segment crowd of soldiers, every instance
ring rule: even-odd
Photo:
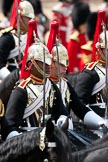
[[[61,127],[68,117],[68,129],[74,130],[72,115],[73,114],[80,120],[90,129],[98,129],[103,125],[108,127],[107,119],[107,108],[108,104],[107,97],[107,81],[106,77],[107,71],[106,64],[107,60],[107,40],[108,36],[107,27],[107,9],[104,5],[104,9],[97,12],[91,12],[88,3],[82,1],[68,0],[61,1],[58,5],[53,8],[52,20],[50,22],[42,9],[41,3],[39,0],[35,1],[31,0],[27,1],[14,0],[9,3],[10,7],[8,12],[3,8],[4,14],[8,19],[7,27],[2,26],[0,32],[0,81],[1,79],[0,88],[0,123],[1,125],[0,132],[2,140],[7,140],[22,133],[23,128],[39,127],[43,127],[50,117],[57,127]],[[76,82],[74,88],[65,76],[66,73],[72,75],[78,73]],[[44,38],[45,34],[49,30],[48,38],[46,42]],[[3,6],[8,2],[3,1]],[[10,9],[12,13],[10,17]]]

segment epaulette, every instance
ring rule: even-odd
[[[1,34],[7,33],[13,30],[14,29],[11,25],[10,27],[8,27],[0,31],[0,35]]]
[[[70,39],[74,40],[78,42],[79,42],[79,37],[78,39],[79,33],[80,32],[76,31],[72,33],[70,37]]]
[[[26,80],[21,81],[19,85],[17,86],[19,87],[23,89],[24,89],[26,85],[30,82],[31,78],[27,78]]]
[[[88,64],[87,64],[86,68],[87,70],[91,70],[99,63],[97,62],[92,62]]]
[[[91,46],[93,42],[94,41],[88,41],[87,43],[81,46],[81,50],[82,49],[89,51],[92,51],[92,46]]]

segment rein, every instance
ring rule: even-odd
[[[56,146],[56,142],[47,142],[46,139],[46,133],[45,135],[46,131],[46,127],[44,127],[40,133],[40,138],[39,147],[41,151],[44,151],[45,147],[51,148],[55,148]],[[43,161],[44,162],[49,162],[49,160],[45,158]],[[52,162],[56,162],[56,159],[51,159],[50,161]]]

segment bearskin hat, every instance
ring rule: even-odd
[[[89,16],[87,20],[87,35],[89,40],[93,40],[94,39],[94,35],[97,21],[97,18],[98,12],[92,12]]]
[[[2,0],[2,11],[5,17],[6,16],[7,18],[7,12],[8,14],[11,10],[12,6],[14,0]]]
[[[78,29],[80,25],[86,22],[88,17],[90,13],[90,8],[88,4],[86,3],[80,2],[78,2],[74,4],[72,10],[72,14],[71,15],[74,28]]]

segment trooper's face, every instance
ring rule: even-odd
[[[28,30],[28,23],[31,19],[25,16],[21,15],[20,18],[20,28],[22,32],[27,32]]]
[[[43,78],[44,74],[45,71],[45,76],[48,77],[50,73],[50,66],[47,64],[45,64],[45,68],[43,62],[35,60],[31,69],[31,73],[35,76],[39,78]]]
[[[53,75],[54,73],[55,77],[58,77],[58,70],[61,70],[60,71],[60,77],[64,77],[65,73],[66,75],[67,67],[66,66],[60,63],[59,65],[57,61],[56,63],[54,60],[53,64],[54,64],[52,68],[53,68],[54,72],[53,70]],[[60,69],[58,69],[58,68],[59,68]]]
[[[50,66],[49,65],[45,63],[45,69],[44,68],[44,63],[40,61],[36,61],[36,62],[40,68],[40,69],[44,71],[45,70],[45,73],[49,75],[50,73]]]

